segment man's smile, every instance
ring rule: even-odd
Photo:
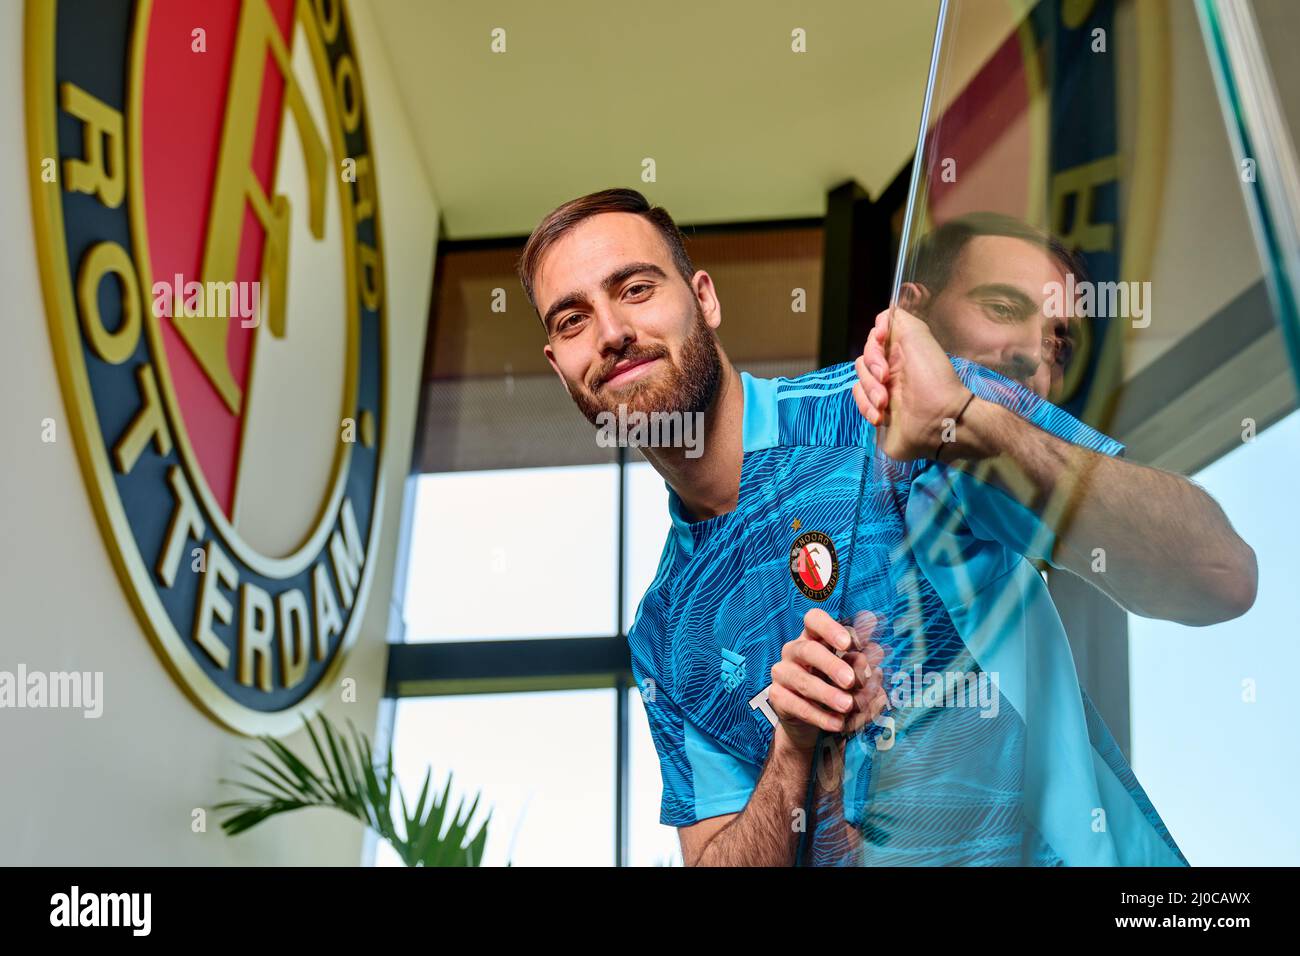
[[[603,388],[608,386],[621,387],[646,375],[661,358],[655,356],[645,356],[626,360],[617,364],[598,384],[597,388]]]

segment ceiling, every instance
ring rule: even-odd
[[[527,235],[546,211],[571,198],[612,185],[636,187],[686,225],[822,216],[828,189],[851,177],[875,196],[894,178],[914,149],[938,6],[937,0],[830,0],[811,5],[767,0],[666,0],[642,5],[579,0],[452,3],[445,0],[375,0],[373,8],[425,169],[442,210],[444,238],[462,239]],[[805,30],[807,53],[791,52],[792,30]],[[655,160],[656,182],[642,182],[642,160]],[[504,29],[505,53],[491,52],[495,28]]]

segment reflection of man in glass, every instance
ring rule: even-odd
[[[957,355],[1005,375],[1050,400],[1058,401],[1063,375],[1072,358],[1076,330],[1066,317],[1048,317],[1043,305],[1048,283],[1064,283],[1065,272],[1072,272],[1079,283],[1086,279],[1081,262],[1056,240],[1011,217],[985,213],[966,216],[935,229],[924,238],[912,260],[913,268],[901,290],[899,307],[924,319],[933,335],[947,353]]]
[[[926,236],[914,254],[896,312],[880,314],[857,366],[857,406],[872,424],[887,424],[882,449],[893,463],[913,463],[904,491],[891,490],[907,539],[885,572],[858,574],[864,601],[879,591],[880,577],[895,583],[888,671],[910,698],[896,713],[899,728],[887,754],[866,745],[845,750],[846,813],[867,834],[866,853],[848,828],[820,827],[812,842],[818,862],[951,862],[1176,864],[1184,861],[1078,681],[1060,618],[1030,557],[1084,577],[1132,613],[1205,625],[1242,614],[1255,600],[1255,559],[1212,500],[1183,477],[1117,460],[1124,446],[1086,427],[1044,400],[1059,393],[1074,342],[1065,318],[1050,317],[1044,300],[1067,279],[1086,281],[1076,260],[1055,241],[1011,218],[982,213],[947,223]],[[1006,712],[974,714],[936,693],[917,706],[914,675],[925,669],[995,681]],[[937,597],[939,606],[909,614],[905,597],[919,591]],[[1006,377],[974,375],[958,354]],[[1006,826],[990,819],[1003,810],[1019,818]],[[954,840],[940,848],[933,839],[946,828]]]
[[[1010,464],[990,476],[1001,485],[1016,480],[1043,505],[1055,492],[1063,505],[1062,482],[1072,487],[1070,526],[1057,543],[1064,566],[1097,585],[1131,612],[1197,626],[1236,617],[1253,605],[1256,583],[1253,551],[1235,535],[1219,507],[1185,477],[1066,446],[977,395],[946,435],[944,423],[959,413],[971,395],[942,354],[959,355],[1018,382],[1043,399],[1056,397],[1073,348],[1073,335],[1064,318],[1049,318],[1043,305],[1051,283],[1064,284],[1067,271],[1080,276],[1079,262],[1053,240],[1012,218],[979,213],[934,229],[921,243],[894,314],[888,364],[898,364],[898,374],[881,380],[890,325],[889,313],[880,315],[856,366],[861,380],[854,393],[863,414],[875,424],[887,412],[886,452],[900,462],[932,457],[959,462],[964,473],[977,461],[1002,458]],[[1106,573],[1095,571],[1092,548],[1106,546]],[[1188,526],[1199,530],[1194,537],[1178,533]],[[1178,534],[1178,549],[1171,549],[1171,535]]]

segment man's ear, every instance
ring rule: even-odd
[[[570,388],[567,381],[561,372],[554,358],[553,350],[549,342],[543,349],[545,357],[553,370],[559,378],[567,393],[572,397]]]
[[[707,272],[699,269],[694,276],[691,283],[692,291],[708,326],[715,330],[720,326],[722,319],[722,309],[711,278]]]
[[[914,282],[904,282],[900,288],[899,301],[899,306],[911,314],[919,316],[923,315],[931,299],[931,293],[928,287],[922,284]]]

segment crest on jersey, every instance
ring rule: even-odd
[[[839,564],[837,553],[831,540],[826,534],[816,531],[809,531],[799,535],[791,546],[790,557],[790,567],[792,579],[801,592],[811,600],[820,602],[829,597],[838,582]]]
[[[102,535],[133,607],[164,663],[183,689],[213,717],[242,733],[284,733],[300,726],[300,714],[319,707],[361,625],[381,525],[381,440],[385,423],[384,272],[368,117],[350,26],[340,0],[94,0],[31,0],[26,11],[28,134],[34,214],[46,307],[67,413]]]

